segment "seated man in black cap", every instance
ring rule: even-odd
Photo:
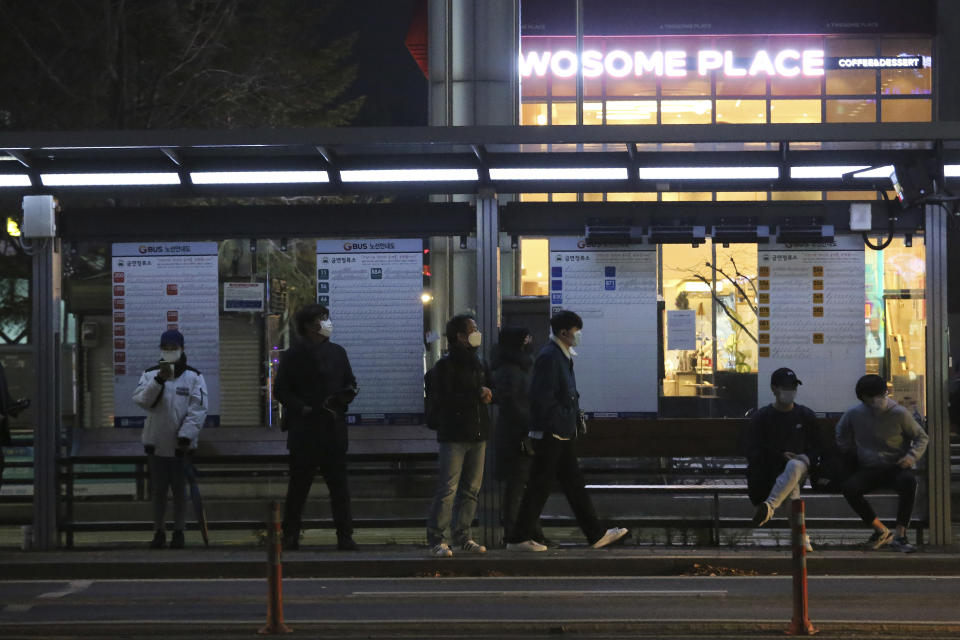
[[[798,387],[801,383],[791,369],[781,368],[772,373],[770,382],[775,401],[757,411],[752,418],[745,435],[745,453],[748,462],[747,475],[749,496],[756,509],[753,521],[754,527],[761,527],[769,521],[775,511],[787,498],[796,499],[811,468],[819,463],[822,450],[814,411],[795,402]],[[808,550],[811,550],[809,540],[805,540]]]

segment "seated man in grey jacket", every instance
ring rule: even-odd
[[[856,472],[843,483],[842,491],[849,504],[863,520],[875,529],[866,546],[878,550],[886,545],[903,552],[915,552],[915,547],[907,542],[906,531],[913,509],[918,485],[914,469],[917,462],[924,453],[928,443],[928,436],[910,413],[887,396],[887,382],[878,375],[870,374],[859,378],[855,390],[860,404],[846,411],[836,426],[837,448],[851,460],[856,459]],[[863,495],[880,488],[894,489],[899,493],[895,535],[882,523]]]

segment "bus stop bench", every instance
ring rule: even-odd
[[[747,500],[748,494],[746,485],[716,484],[677,485],[659,484],[588,484],[585,488],[594,495],[659,495],[682,496],[696,495],[710,497],[710,519],[654,516],[618,518],[618,523],[627,524],[637,527],[674,528],[709,528],[711,545],[719,546],[721,529],[744,529],[753,527],[752,520],[748,518],[720,517],[720,496],[741,496]],[[805,522],[808,529],[855,529],[864,527],[862,521],[856,517],[817,517],[805,516]],[[917,545],[923,545],[923,531],[929,526],[925,519],[912,519],[909,527],[916,531]],[[789,529],[791,524],[788,518],[774,517],[764,527],[775,529]],[[544,520],[545,524],[575,523],[572,518],[553,518]],[[879,497],[896,497],[897,494],[879,492],[868,495]],[[813,493],[808,490],[803,490],[801,495]]]
[[[92,532],[109,531],[114,532],[153,531],[153,522],[145,520],[135,521],[114,521],[110,522],[90,521],[76,521],[63,523],[59,528],[65,532]],[[354,528],[375,528],[398,527],[425,528],[427,518],[367,518],[353,519]],[[210,531],[222,530],[246,530],[253,531],[266,530],[273,524],[264,519],[234,519],[232,520],[218,520],[207,523]],[[305,518],[302,522],[302,529],[332,529],[334,524],[332,519]],[[190,530],[197,530],[200,526],[188,516],[186,528]]]

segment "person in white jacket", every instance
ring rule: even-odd
[[[134,402],[147,412],[141,440],[148,458],[153,492],[154,520],[154,536],[150,546],[155,549],[163,548],[166,542],[166,526],[165,515],[168,491],[172,489],[174,506],[174,531],[169,548],[183,548],[186,511],[186,459],[197,446],[199,435],[205,420],[208,406],[207,391],[202,374],[186,364],[187,360],[184,351],[184,337],[179,331],[170,330],[163,333],[160,341],[161,357],[157,365],[146,370],[141,376],[133,397]]]

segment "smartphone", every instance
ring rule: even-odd
[[[168,378],[172,378],[174,373],[174,363],[161,360],[159,362],[160,367],[163,371],[164,375]]]

